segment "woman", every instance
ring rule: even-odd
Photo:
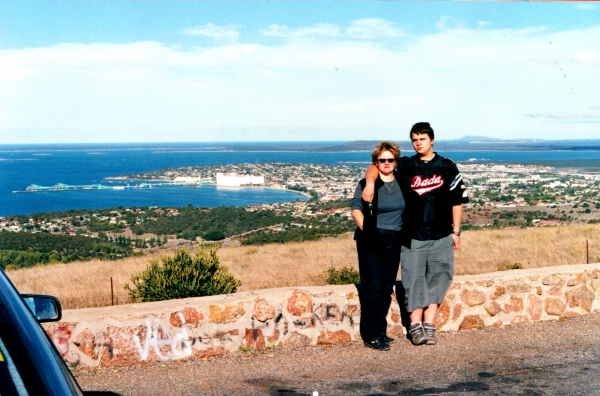
[[[400,157],[400,149],[396,143],[383,141],[376,146],[372,154],[372,161],[380,173],[375,184],[375,194],[371,205],[360,198],[366,182],[364,178],[358,185],[351,203],[351,213],[357,225],[355,236],[358,254],[361,283],[359,289],[359,297],[361,304],[361,312],[360,333],[365,346],[382,351],[389,350],[394,339],[386,335],[387,323],[386,318],[391,302],[391,296],[399,268],[401,244],[402,216],[405,206],[405,200],[399,184],[395,176],[395,169]]]

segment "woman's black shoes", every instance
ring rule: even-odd
[[[376,340],[368,341],[364,341],[364,345],[370,348],[381,351],[385,351],[390,350],[390,347],[388,343],[381,339],[374,339]]]
[[[389,344],[391,344],[395,342],[395,339],[391,337],[390,338],[387,334],[383,333],[381,336],[381,339],[385,342]]]

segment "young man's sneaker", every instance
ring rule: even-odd
[[[425,333],[427,337],[426,345],[435,345],[437,342],[436,331],[436,327],[434,323],[428,322],[423,322],[423,326]]]
[[[390,338],[387,334],[383,333],[381,336],[381,339],[385,342],[389,344],[391,344],[395,342],[395,339],[391,337]]]
[[[376,340],[368,341],[364,341],[364,345],[370,348],[381,351],[386,351],[390,350],[390,345],[381,339],[374,339]]]
[[[427,342],[428,339],[423,326],[421,322],[417,322],[419,323],[412,323],[409,328],[408,332],[410,336],[411,342],[415,345],[421,345]]]

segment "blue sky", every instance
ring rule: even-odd
[[[599,3],[339,1],[56,1],[1,0],[0,5],[0,143],[152,142],[201,141],[273,141],[386,139],[405,140],[411,125],[419,121],[431,121],[439,140],[474,135],[501,138],[570,139],[600,138],[600,7]]]

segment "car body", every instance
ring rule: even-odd
[[[4,396],[11,395],[58,395],[62,396],[77,395],[83,395],[82,391],[53,343],[42,327],[39,322],[58,321],[61,317],[61,309],[59,301],[55,297],[42,295],[20,295],[2,268],[0,266],[0,395]]]

